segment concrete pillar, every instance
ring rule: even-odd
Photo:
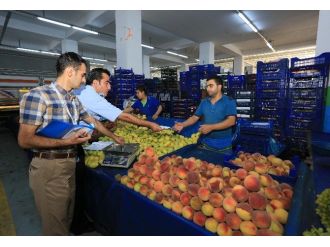
[[[143,74],[142,61],[141,33],[141,10],[116,10],[115,14],[116,26],[116,41],[117,63],[117,68],[132,69],[135,74]]]
[[[244,73],[244,61],[242,56],[237,56],[235,57],[234,58],[234,67],[233,71],[235,75],[243,75]]]
[[[71,52],[79,53],[78,52],[78,42],[74,40],[64,39],[66,40],[62,40],[61,43],[62,53]]]
[[[150,57],[146,55],[143,55],[143,72],[145,76],[145,78],[151,78],[150,73]]]
[[[330,16],[330,11],[328,10],[320,10],[319,13],[319,17],[317,34],[316,47],[316,56],[317,56],[325,52],[330,52],[330,34],[329,30]],[[327,133],[330,133],[330,84],[329,84],[327,89],[326,96],[325,109],[323,127],[323,131]]]
[[[214,43],[212,42],[204,42],[199,45],[199,63],[200,65],[207,64],[214,64]]]

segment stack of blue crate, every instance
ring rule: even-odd
[[[288,100],[287,117],[286,130],[288,146],[302,154],[308,154],[308,139],[311,131],[314,130],[322,131],[323,116],[325,105],[325,91],[329,78],[330,53],[324,53],[317,57],[303,59],[293,58],[291,60],[290,79],[288,91]]]
[[[196,109],[196,105],[195,105],[193,100],[191,99],[175,99],[173,98],[171,102],[172,104],[171,111],[172,109],[171,117],[173,118],[177,118],[186,119],[193,115],[195,113]]]
[[[233,97],[234,97],[236,91],[240,90],[244,90],[246,89],[245,76],[246,75],[228,75],[227,88],[227,95]]]
[[[256,107],[255,112],[256,116],[256,120],[261,121],[273,121],[274,127],[274,134],[276,139],[280,141],[285,141],[285,120],[286,110],[285,106],[286,102],[286,90],[288,86],[288,75],[289,69],[288,67],[289,63],[289,59],[281,59],[280,61],[266,63],[258,61],[257,66],[257,71],[256,94]]]
[[[110,102],[119,108],[122,109],[124,100],[127,99],[133,95],[134,95],[135,91],[135,81],[134,74],[132,69],[126,69],[118,68],[120,69],[116,69],[113,77],[111,81],[112,87],[111,91],[110,92]]]
[[[250,90],[236,90],[232,96],[236,101],[237,115],[238,118],[241,118],[249,120],[253,120],[255,117],[255,92]]]
[[[145,87],[145,77],[144,75],[134,74],[134,79],[132,85],[134,91],[135,91],[137,86],[140,85],[144,85]]]

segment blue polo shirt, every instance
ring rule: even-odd
[[[160,104],[158,100],[155,97],[151,96],[147,96],[147,101],[144,107],[140,100],[137,100],[132,106],[133,109],[135,109],[139,110],[140,114],[146,115],[147,117],[151,117],[156,113],[158,108]]]
[[[235,100],[225,95],[221,95],[223,96],[214,104],[211,103],[211,98],[207,98],[202,101],[196,111],[195,115],[202,118],[202,124],[215,124],[223,121],[229,116],[236,116],[237,114],[236,104]],[[232,132],[232,127],[221,130],[213,131],[207,134],[202,136],[202,143],[206,144],[211,147],[219,149],[224,148],[231,146]]]

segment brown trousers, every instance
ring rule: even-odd
[[[43,235],[69,235],[69,231],[73,216],[75,193],[75,176],[76,160],[75,158],[61,159],[55,159],[51,160],[47,159],[33,158],[30,165],[29,174],[29,180],[30,186],[33,192],[37,209],[41,217]]]

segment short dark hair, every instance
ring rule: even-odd
[[[102,74],[104,73],[108,75],[110,77],[111,75],[109,71],[109,70],[102,68],[95,68],[91,70],[88,74],[86,79],[86,83],[87,85],[91,85],[92,84],[94,80],[101,80],[103,76]]]
[[[72,52],[68,52],[60,55],[58,59],[57,58],[56,67],[57,77],[62,75],[64,71],[67,67],[72,67],[76,70],[78,70],[78,69],[81,64],[85,64],[87,68],[87,64],[86,60],[76,53]]]
[[[147,90],[145,86],[143,85],[139,85],[136,87],[136,91],[137,90],[141,92],[144,92],[146,96],[147,94]]]
[[[207,78],[206,81],[214,80],[215,81],[217,85],[222,85],[223,87],[223,80],[218,76],[211,76]]]

